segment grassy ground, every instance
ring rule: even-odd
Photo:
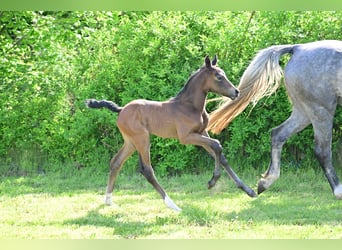
[[[212,173],[194,176],[190,175],[168,178],[158,178],[174,202],[183,209],[180,213],[173,212],[166,207],[155,190],[138,173],[133,176],[119,175],[114,198],[115,207],[109,207],[102,204],[107,176],[103,174],[88,173],[84,170],[71,175],[51,174],[28,177],[4,177],[0,179],[0,238],[24,239],[61,238],[65,239],[76,238],[86,239],[97,238],[108,238],[112,239],[123,238],[166,238],[170,239],[181,238],[218,238],[222,239],[243,238],[289,238],[293,239],[314,238],[333,238],[342,239],[342,201],[334,199],[328,184],[322,173],[311,170],[288,171],[266,192],[255,199],[250,198],[234,186],[227,176],[223,175],[213,190],[207,190],[206,185]],[[239,176],[249,185],[255,188],[260,173],[253,171]]]

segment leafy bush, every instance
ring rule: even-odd
[[[69,162],[73,166],[101,165],[107,170],[109,158],[121,147],[122,139],[116,126],[116,115],[104,110],[86,110],[84,103],[86,98],[109,99],[123,105],[134,99],[142,98],[157,100],[165,100],[177,94],[191,73],[202,65],[205,54],[218,55],[220,65],[233,83],[237,84],[243,72],[257,51],[274,44],[299,43],[324,39],[341,39],[342,12],[309,11],[301,12],[244,11],[234,12],[86,12],[4,12],[0,13],[0,69],[2,83],[0,87],[0,141],[0,156],[7,165],[14,161],[14,154],[32,154],[31,159],[44,159],[48,161]],[[284,88],[280,88],[275,95],[261,101],[253,110],[249,108],[242,114],[218,137],[224,146],[226,156],[233,164],[258,166],[269,161],[270,129],[280,124],[290,115],[291,107]],[[180,145],[177,141],[152,137],[152,163],[162,175],[203,168],[211,161],[205,151],[196,147]],[[283,158],[285,162],[298,166],[312,159],[312,132],[310,127],[286,143]],[[341,133],[340,124],[341,115],[338,110],[334,127],[335,143]],[[213,101],[207,107],[209,111],[217,106]],[[285,64],[289,57],[284,57],[281,62]],[[36,153],[43,157],[33,157]]]

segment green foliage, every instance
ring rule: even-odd
[[[86,98],[108,99],[123,105],[134,99],[143,98],[157,100],[165,100],[177,94],[191,73],[202,65],[205,54],[218,55],[219,63],[233,83],[237,84],[244,70],[258,50],[274,44],[297,43],[326,39],[341,39],[342,12],[309,11],[297,12],[242,11],[238,12],[73,12],[4,12],[0,13],[0,152],[3,163],[8,166],[14,162],[29,162],[28,170],[46,162],[64,162],[71,166],[103,165],[106,170],[110,157],[121,148],[122,139],[116,127],[116,115],[104,110],[86,110],[84,103]],[[278,125],[287,118],[292,110],[283,87],[273,96],[260,102],[253,110],[248,109],[242,114],[218,137],[223,144],[228,160],[239,165],[246,164],[256,166],[268,161],[270,146],[270,129]],[[203,168],[213,163],[206,152],[196,147],[180,145],[177,141],[152,137],[152,163],[163,175]],[[285,145],[283,161],[299,166],[312,159],[312,131],[308,129],[292,139]],[[334,128],[335,143],[340,133],[341,115],[338,111]],[[215,109],[216,103],[208,104],[208,111]]]

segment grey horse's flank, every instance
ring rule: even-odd
[[[250,102],[254,102],[254,104],[264,96],[272,94],[279,86],[283,73],[279,63],[280,58],[283,54],[291,53],[292,57],[286,66],[284,75],[285,79],[285,85],[293,107],[290,117],[279,126],[273,129],[271,135],[272,139],[271,160],[270,165],[258,184],[258,193],[261,193],[270,187],[280,176],[280,160],[282,147],[289,137],[301,131],[311,123],[313,127],[315,142],[315,154],[327,178],[333,193],[337,199],[342,199],[342,186],[332,164],[332,151],[331,153],[333,119],[337,105],[342,105],[342,41],[332,40],[327,40],[304,44],[290,45],[279,45],[270,47],[260,51],[250,64],[244,73],[239,84],[240,96],[232,101],[227,101],[210,115],[208,129],[215,133],[219,133],[239,114],[245,109]]]

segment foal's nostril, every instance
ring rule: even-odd
[[[240,92],[238,89],[235,89],[233,93],[232,91],[230,97],[229,95],[230,99],[234,100],[239,96]]]

